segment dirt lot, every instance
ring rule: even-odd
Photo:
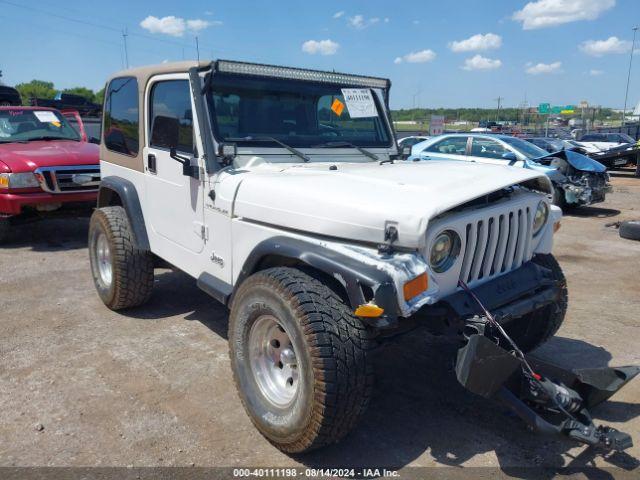
[[[200,466],[435,466],[496,466],[509,475],[519,466],[578,467],[593,465],[633,470],[640,465],[640,379],[627,386],[606,406],[595,412],[598,419],[633,434],[637,445],[625,453],[603,457],[570,442],[532,436],[517,419],[505,415],[500,408],[462,390],[451,373],[453,348],[423,333],[400,338],[382,349],[376,358],[377,382],[370,411],[361,425],[340,444],[299,458],[281,454],[257,433],[241,407],[231,379],[226,340],[227,311],[201,291],[187,276],[167,270],[157,272],[154,295],[148,306],[121,314],[106,310],[93,290],[86,247],[87,219],[48,221],[21,227],[0,253],[0,465],[109,466],[195,465]],[[540,350],[569,366],[591,366],[640,364],[640,243],[621,239],[609,222],[640,217],[640,180],[624,172],[613,177],[615,191],[604,204],[565,217],[557,237],[556,254],[568,277],[570,300],[568,317],[558,336]]]

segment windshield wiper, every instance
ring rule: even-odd
[[[261,136],[257,137],[249,136],[244,137],[236,137],[226,138],[225,141],[235,142],[242,141],[269,142],[273,142],[281,146],[300,158],[305,162],[309,162],[312,160],[307,155],[296,149],[288,145],[273,137],[269,136]]]
[[[328,142],[313,146],[312,148],[335,148],[347,146],[356,149],[361,153],[366,156],[376,161],[379,160],[378,156],[371,152],[367,150],[352,143],[345,141],[337,141],[333,142]]]

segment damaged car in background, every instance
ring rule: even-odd
[[[552,181],[554,188],[553,204],[561,207],[584,206],[605,201],[606,193],[610,191],[609,178],[604,165],[582,154],[568,150],[551,153],[523,139],[505,135],[473,134],[451,134],[432,138],[413,147],[409,160],[457,160],[490,164],[505,165],[533,170],[543,173]]]

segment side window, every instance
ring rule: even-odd
[[[133,77],[114,78],[107,87],[104,116],[104,142],[107,149],[126,155],[137,156],[139,149],[139,124],[138,87],[137,80]]]
[[[149,126],[152,131],[156,117],[169,117],[178,120],[179,126],[178,144],[177,150],[182,152],[193,153],[194,149],[193,144],[193,118],[190,89],[189,84],[187,80],[170,80],[157,82],[154,86],[151,91],[149,119],[150,119]],[[151,135],[150,146],[161,147],[163,146],[154,144],[154,139]]]
[[[452,137],[446,138],[432,145],[426,149],[426,151],[447,154],[466,155],[466,148],[468,137],[464,137]]]
[[[472,156],[488,158],[501,159],[503,154],[509,151],[499,143],[491,139],[485,138],[474,138],[473,140],[471,154]]]

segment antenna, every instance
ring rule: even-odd
[[[197,53],[197,59],[198,63],[200,61],[199,46],[198,36],[195,36],[196,49]]]
[[[501,101],[505,99],[504,98],[500,96],[496,98],[495,101],[497,101],[496,121],[496,123],[499,119],[499,113],[500,111]]]
[[[122,34],[124,45],[125,61],[125,65],[128,70],[129,67],[128,49],[127,46],[127,37],[128,35],[126,27],[122,30]]]

